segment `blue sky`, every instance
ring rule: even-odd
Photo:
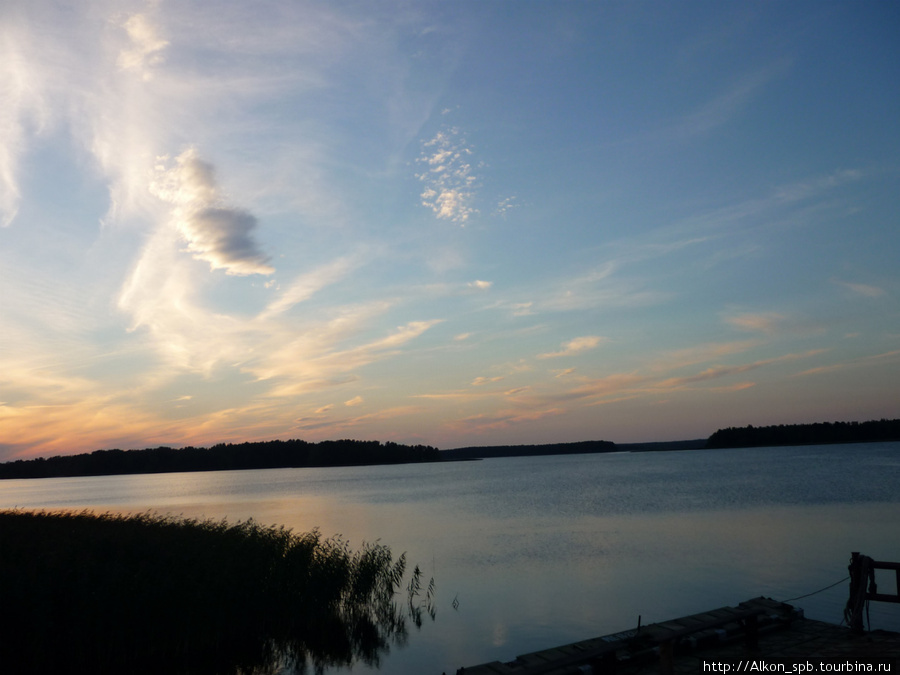
[[[622,442],[699,438],[726,426],[900,417],[900,226],[900,51],[898,6],[883,2],[245,2],[101,1],[82,3],[11,0],[0,12],[0,459],[95,450],[283,438],[370,438],[448,447],[604,439]]]

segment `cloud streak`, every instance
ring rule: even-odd
[[[273,385],[266,395],[277,397],[290,397],[329,387],[354,381],[356,377],[355,372],[371,363],[397,355],[404,346],[438,324],[441,320],[413,321],[397,327],[386,336],[356,346],[341,348],[335,345],[359,330],[360,317],[350,314],[338,318],[322,326],[307,329],[307,334],[292,340],[285,340],[283,335],[279,335],[278,344],[272,346],[264,356],[244,367],[261,380],[273,380]],[[376,307],[364,309],[363,316],[370,311]]]
[[[769,312],[771,313],[743,314],[725,318],[726,323],[735,328],[742,331],[763,333],[768,334],[773,334],[784,324],[786,317],[780,313]]]
[[[882,288],[867,284],[848,282],[837,279],[832,279],[833,282],[845,288],[858,296],[868,298],[879,298],[886,295],[886,291]]]
[[[605,338],[598,336],[582,336],[569,341],[563,344],[561,351],[540,354],[537,358],[543,359],[573,356],[595,348],[605,341]]]
[[[784,65],[777,64],[749,74],[739,79],[732,85],[682,119],[677,133],[688,137],[708,133],[728,123],[744,110],[753,99],[760,95],[761,90],[784,70]]]
[[[351,272],[355,265],[354,259],[350,257],[344,257],[309,272],[299,275],[277,299],[271,302],[259,316],[259,320],[268,320],[311,298],[317,293],[327,287],[342,280]]]
[[[656,389],[663,389],[670,390],[681,389],[687,386],[733,375],[746,373],[763,367],[794,360],[808,358],[823,353],[828,350],[820,349],[815,349],[802,353],[785,355],[769,359],[765,359],[746,364],[727,366],[714,366],[692,375],[679,377],[667,378],[652,385]]]

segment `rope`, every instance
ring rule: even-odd
[[[848,576],[830,585],[818,590],[804,595],[797,596],[780,602],[787,603],[796,600],[805,598],[822,592],[847,581],[851,578]]]

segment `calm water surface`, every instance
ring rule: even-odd
[[[644,624],[736,603],[760,595],[786,601],[845,578],[850,551],[860,551],[877,559],[900,561],[900,442],[854,445],[510,458],[440,464],[222,472],[0,481],[0,507],[161,512],[234,521],[250,518],[303,531],[318,527],[324,535],[341,534],[354,546],[377,539],[407,557],[437,583],[437,619],[412,632],[408,645],[384,656],[381,673],[455,673],[457,668],[622,630]],[[796,602],[811,617],[840,623],[848,586],[844,584]],[[872,604],[872,627],[900,630],[900,606]],[[878,578],[880,590],[894,592],[894,578]],[[370,672],[360,665],[353,673]]]

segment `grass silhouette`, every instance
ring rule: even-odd
[[[0,667],[4,672],[29,673],[69,672],[208,675],[304,671],[360,661],[375,665],[390,646],[407,640],[407,618],[420,625],[422,613],[417,597],[420,586],[418,567],[407,586],[406,602],[397,603],[406,567],[405,553],[395,561],[388,547],[371,543],[354,552],[341,538],[323,538],[317,530],[299,535],[281,526],[264,527],[252,520],[233,524],[151,514],[125,515],[12,510],[0,512]],[[427,613],[434,617],[432,585],[426,597]]]

